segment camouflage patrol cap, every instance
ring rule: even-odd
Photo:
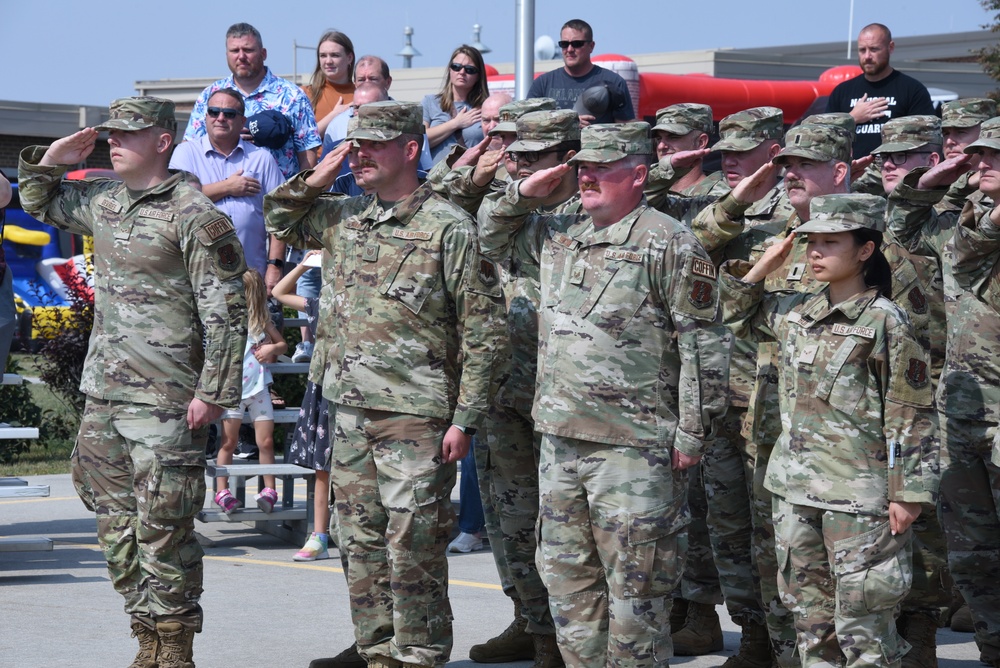
[[[724,118],[719,125],[720,140],[712,147],[713,151],[721,150],[742,152],[754,149],[766,140],[771,139],[777,140],[781,139],[784,130],[782,109],[766,106],[753,108],[732,114]]]
[[[850,114],[845,112],[830,112],[828,113],[814,114],[804,118],[800,124],[803,125],[809,124],[832,125],[843,128],[851,135],[855,134],[856,126],[856,122]]]
[[[835,233],[864,228],[884,232],[885,226],[886,198],[874,195],[850,193],[851,194],[837,194],[814,197],[809,204],[810,219],[795,230],[798,234],[819,233]]]
[[[821,162],[833,160],[850,163],[851,159],[851,137],[844,128],[832,125],[804,124],[791,128],[785,136],[785,146],[772,161],[778,164],[787,164],[787,158],[793,156]]]
[[[548,111],[528,112],[516,120],[517,134],[517,140],[508,147],[507,151],[538,151],[547,149],[567,141],[579,140],[581,135],[579,123],[579,116],[576,112],[569,110],[554,110]]]
[[[964,98],[947,102],[942,105],[941,122],[942,128],[952,127],[957,128],[969,128],[974,127],[997,115],[997,105],[994,100],[986,98]]]
[[[935,116],[927,115],[915,115],[891,119],[883,124],[881,134],[883,143],[873,150],[872,154],[888,153],[913,150],[932,144],[941,145],[943,141],[940,119]]]
[[[357,122],[357,126],[347,134],[346,140],[390,141],[404,134],[423,135],[425,131],[421,104],[393,101],[380,101],[362,105],[356,110],[354,118]]]
[[[543,98],[532,98],[511,102],[502,106],[498,111],[499,120],[497,125],[489,132],[489,137],[501,132],[508,132],[513,133],[517,132],[516,120],[523,115],[530,112],[556,110],[558,106],[553,98],[541,97]]]
[[[630,122],[615,124],[598,124],[585,127],[581,133],[581,151],[569,160],[570,164],[581,162],[611,163],[632,155],[651,155],[653,151],[649,124],[644,122]]]
[[[166,99],[144,96],[146,97],[132,97],[115,99],[109,106],[109,120],[93,127],[98,130],[112,130],[137,131],[152,127],[159,127],[172,132],[176,132],[177,127],[174,102]]]
[[[711,107],[707,105],[694,103],[678,103],[656,111],[656,125],[652,128],[653,132],[660,131],[675,135],[685,135],[696,130],[708,134],[712,133],[713,125],[713,115]]]
[[[964,149],[964,153],[979,153],[981,148],[987,148],[1000,151],[1000,117],[996,117],[983,122],[980,128],[980,134],[979,138]]]

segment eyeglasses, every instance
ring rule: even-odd
[[[226,119],[230,120],[234,119],[241,113],[235,109],[215,107],[208,107],[207,112],[208,116],[212,118],[217,118],[221,113]]]
[[[455,72],[459,72],[464,70],[465,74],[470,75],[470,76],[479,74],[479,68],[475,66],[471,65],[464,65],[457,63],[450,63],[450,69]]]
[[[561,40],[557,43],[561,50],[565,50],[571,46],[575,49],[580,49],[586,45],[590,43],[590,40]]]
[[[911,150],[909,151],[902,151],[886,153],[881,153],[876,156],[876,162],[879,167],[886,162],[890,162],[895,166],[900,166],[906,163],[912,156],[919,155],[928,155],[930,151],[923,151]]]
[[[536,151],[509,151],[506,153],[506,157],[509,161],[514,162],[522,161],[528,164],[533,164],[539,161],[542,155],[549,153],[554,153],[559,151],[562,149],[548,149],[550,150]]]

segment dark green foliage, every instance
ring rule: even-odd
[[[27,385],[0,385],[0,422],[19,427],[38,427],[42,421],[42,410],[34,401]],[[14,462],[29,449],[31,444],[31,440],[0,440],[0,463],[7,464]],[[8,359],[6,373],[20,374],[21,370],[13,356]]]

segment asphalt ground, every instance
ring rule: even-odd
[[[76,496],[68,475],[30,477],[30,483],[50,485],[51,493],[47,498],[0,500],[0,536],[45,536],[56,542],[50,552],[0,552],[0,668],[105,668],[129,665],[137,649],[120,598],[110,584],[104,559],[97,545],[95,521]],[[195,637],[194,658],[199,668],[306,668],[313,658],[334,655],[354,641],[344,578],[336,558],[304,564],[291,561],[297,548],[242,524],[196,523],[205,551],[204,631]],[[450,594],[454,617],[455,642],[450,667],[478,666],[468,658],[469,648],[501,632],[512,619],[512,605],[502,593],[490,552],[450,555]],[[979,653],[970,634],[959,634],[943,628],[938,634],[940,668],[977,667]],[[703,657],[674,657],[671,664],[696,668],[718,666],[739,647],[739,631],[720,606],[725,642],[725,651]],[[304,482],[295,491],[300,501],[306,499]],[[529,667],[530,662],[491,665]]]

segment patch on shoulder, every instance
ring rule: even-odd
[[[717,279],[717,270],[715,266],[712,262],[697,258],[692,259],[692,265],[691,269],[693,274],[713,279]]]
[[[698,280],[694,280],[692,284],[692,288],[688,296],[689,302],[698,309],[705,309],[714,304],[713,291],[714,291],[713,284],[706,281]]]
[[[925,314],[928,310],[928,305],[927,298],[918,286],[914,286],[908,293],[907,297],[915,314]]]
[[[495,285],[499,282],[499,277],[496,266],[492,261],[484,257],[480,257],[479,266],[477,276],[481,284],[486,287],[491,287]]]
[[[923,360],[911,357],[904,375],[907,382],[910,386],[916,389],[921,389],[927,386],[929,381],[927,369],[927,363]]]
[[[235,232],[235,228],[232,222],[227,218],[217,218],[202,227],[209,239],[209,243],[213,243],[218,240],[227,235]]]

